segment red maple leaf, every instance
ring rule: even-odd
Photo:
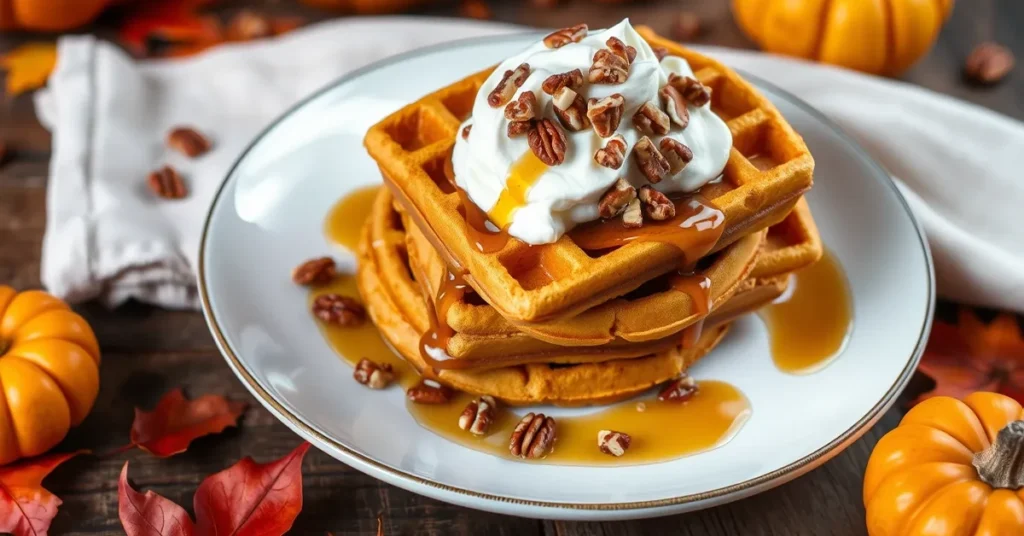
[[[119,483],[119,517],[128,536],[208,536],[226,534],[237,536],[272,536],[285,534],[291,527],[302,507],[302,486],[301,463],[310,446],[306,441],[283,458],[266,464],[257,464],[248,456],[222,472],[207,477],[200,485],[194,497],[195,525],[181,506],[153,492],[139,493],[128,484],[127,462],[122,471]]]
[[[227,426],[236,426],[239,418],[246,408],[245,402],[230,401],[219,395],[206,395],[195,400],[186,399],[181,389],[177,388],[165,394],[151,413],[136,408],[131,434],[131,440],[133,444],[159,457],[168,457],[185,451],[190,443],[195,439],[207,435],[222,432]]]
[[[215,17],[199,15],[199,9],[217,0],[152,0],[135,5],[127,12],[119,32],[120,41],[135,54],[141,56],[148,55],[153,45],[158,43],[169,46],[169,55],[178,55],[181,51],[192,52],[219,43],[223,40],[221,26]]]
[[[59,465],[82,452],[55,454],[26,460],[19,463],[0,468],[0,532],[13,534],[17,536],[29,535],[36,536],[46,536],[47,532],[59,506],[62,502],[58,497],[42,487],[42,480]]]
[[[1010,313],[1000,313],[990,324],[983,323],[970,308],[960,308],[957,325],[939,321],[934,324],[924,355],[918,368],[936,382],[935,388],[919,397],[914,403],[939,395],[961,398],[975,391],[989,391],[1002,393],[1024,403],[1024,341],[1017,319]]]

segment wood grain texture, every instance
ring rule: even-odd
[[[153,489],[191,510],[192,496],[201,479],[249,455],[263,462],[287,454],[301,440],[260,406],[238,382],[217,351],[199,313],[164,311],[131,303],[113,312],[93,303],[77,308],[93,324],[103,348],[102,387],[94,412],[57,449],[87,448],[101,454],[127,444],[134,406],[151,408],[166,390],[181,385],[194,396],[214,392],[251,403],[240,428],[196,441],[187,453],[162,461],[139,451],[77,458],[59,468],[45,484],[65,501],[54,523],[52,534],[122,534],[117,517],[117,477],[123,462],[130,461],[130,476],[139,489]],[[851,535],[864,534],[861,480],[870,450],[878,438],[897,424],[902,414],[898,408],[889,411],[865,436],[818,469],[783,486],[739,502],[691,514],[653,520],[606,523],[545,522],[490,514],[452,506],[395,488],[358,472],[313,449],[304,461],[304,508],[292,534],[375,534],[377,512],[384,513],[386,534],[620,536],[655,534],[704,535]],[[0,99],[0,139],[8,143],[13,153],[0,171],[0,281],[22,288],[39,287],[40,246],[45,227],[45,193],[50,137],[35,119],[30,96]],[[1019,68],[999,86],[981,89],[963,83],[960,70],[964,59],[977,42],[994,39],[1008,45],[1019,57],[1024,55],[1024,35],[1019,30],[1024,4],[1017,0],[961,0],[933,51],[903,77],[906,81],[985,106],[1016,118],[1024,118],[1024,79]],[[585,21],[598,28],[627,17],[667,33],[676,13],[685,8],[701,15],[705,31],[696,42],[745,48],[752,45],[733,24],[726,2],[652,0],[633,6],[593,4],[579,0],[549,11],[529,7],[529,2],[489,2],[498,20],[552,28]],[[287,2],[262,1],[270,10],[322,18],[325,14]],[[34,37],[15,34],[0,36],[0,52]],[[421,11],[432,15],[453,15],[458,9],[451,3]],[[110,26],[90,28],[101,35],[112,35]]]

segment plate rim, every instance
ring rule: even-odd
[[[562,502],[515,498],[461,488],[419,476],[376,460],[325,435],[274,398],[249,371],[228,342],[213,311],[206,279],[206,251],[213,217],[235,172],[257,144],[282,122],[319,97],[370,72],[398,63],[446,49],[471,47],[480,44],[515,40],[544,33],[534,30],[496,35],[479,36],[449,41],[407,51],[364,66],[343,75],[298,101],[265,126],[239,153],[221,181],[210,203],[201,231],[198,255],[197,286],[204,318],[222,356],[245,387],[265,408],[302,438],[320,446],[326,445],[328,454],[365,473],[369,469],[383,473],[389,483],[451,503],[451,499],[427,492],[434,490],[489,502],[552,510],[591,511],[636,511],[659,515],[651,510],[719,499],[728,502],[786,483],[824,464],[866,433],[894,403],[914,373],[924,351],[934,318],[936,297],[934,261],[922,225],[886,169],[851,136],[826,116],[796,96],[770,82],[739,69],[745,78],[771,90],[830,129],[851,148],[856,156],[874,170],[874,178],[890,188],[910,220],[919,241],[927,270],[927,313],[910,359],[888,390],[874,406],[849,428],[815,451],[789,464],[757,477],[703,492],[646,501],[591,503]],[[382,479],[381,473],[370,475]]]

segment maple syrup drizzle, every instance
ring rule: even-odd
[[[446,265],[435,299],[431,305],[433,310],[429,316],[430,320],[430,328],[422,334],[419,345],[421,356],[427,364],[436,369],[441,368],[450,368],[445,362],[454,361],[447,353],[448,342],[454,333],[447,321],[447,314],[452,305],[462,300],[466,292],[467,286],[462,273],[450,270]]]
[[[841,354],[852,329],[852,299],[844,273],[836,258],[827,249],[822,258],[816,263],[797,272],[792,278],[790,284],[791,292],[775,303],[763,308],[760,314],[769,330],[773,360],[778,369],[791,374],[809,374],[821,370]]]
[[[362,229],[362,225],[369,216],[376,198],[382,186],[378,185],[373,185],[354,190],[338,201],[329,211],[324,224],[324,233],[331,241],[352,251],[356,252]]]
[[[488,215],[471,200],[466,192],[456,184],[451,158],[445,159],[444,173],[446,178],[459,197],[459,210],[464,219],[469,236],[479,251],[486,254],[497,252],[504,248],[510,238],[506,230],[496,225],[490,221]]]

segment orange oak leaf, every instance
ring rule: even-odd
[[[223,39],[221,26],[215,17],[200,14],[198,10],[216,0],[153,0],[138,3],[133,7],[129,8],[119,30],[119,39],[130,51],[139,56],[151,55],[156,48],[165,48],[162,55],[174,56],[197,52],[209,46],[220,43]]]
[[[57,512],[58,507],[62,502],[58,497],[42,487],[42,480],[59,465],[83,452],[75,452],[50,455],[31,459],[0,468],[0,533],[8,533],[18,536],[28,535],[37,536],[46,536],[51,523]]]
[[[943,395],[961,398],[975,391],[989,391],[998,392],[1024,402],[1024,339],[1015,315],[1001,312],[992,322],[985,324],[970,308],[960,308],[956,325],[940,321],[934,324],[926,349],[919,366],[920,370],[936,382],[934,390],[923,394],[914,403],[935,396]]]
[[[159,457],[168,457],[185,451],[193,440],[206,435],[219,433],[229,426],[236,426],[239,418],[247,406],[244,402],[230,401],[219,395],[206,395],[195,400],[187,400],[179,387],[169,392],[162,397],[153,411],[147,412],[136,408],[135,417],[131,431],[131,443]]]
[[[0,67],[7,71],[6,84],[6,93],[10,96],[14,96],[26,91],[36,89],[44,85],[55,67],[57,58],[56,44],[47,42],[25,43],[0,57]]]
[[[206,478],[197,489],[193,503],[196,519],[195,525],[180,506],[151,491],[142,494],[133,489],[127,482],[127,463],[122,471],[119,487],[119,517],[128,536],[209,536],[219,535],[250,536],[276,536],[285,534],[291,527],[302,508],[302,484],[301,463],[310,445],[304,442],[284,457],[266,464],[257,464],[248,456],[226,470]]]

